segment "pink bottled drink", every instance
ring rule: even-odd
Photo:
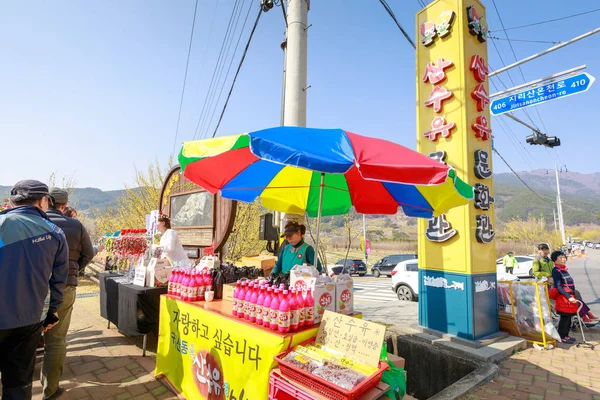
[[[248,321],[250,320],[251,314],[250,316],[251,312],[250,309],[255,307],[254,306],[251,302],[252,295],[254,291],[254,285],[255,284],[251,283],[248,285],[248,289],[245,296],[245,300],[244,304],[245,304],[244,318]]]
[[[205,297],[204,295],[205,291],[205,280],[206,276],[203,272],[199,272],[198,275],[198,301],[204,301]]]
[[[256,303],[255,312],[256,315],[255,320],[257,325],[262,325],[263,323],[263,306],[265,298],[265,289],[264,285],[260,285],[259,287],[259,291]]]
[[[168,281],[168,295],[173,295],[174,286],[174,282],[176,278],[177,274],[177,270],[172,270],[171,274]]]
[[[312,295],[312,290],[308,289],[305,301],[305,326],[310,327],[314,325],[314,299]]]
[[[306,313],[305,301],[302,295],[302,289],[299,289],[296,296],[296,301],[298,308],[298,329],[302,329],[305,325]]]
[[[279,332],[282,333],[286,333],[290,332],[291,316],[291,311],[289,299],[289,292],[285,289],[282,294],[282,299],[280,303],[278,315],[278,319],[277,323]]]
[[[270,327],[270,305],[272,301],[272,291],[273,289],[267,285],[267,288],[263,304],[263,315],[262,319],[263,325],[266,329]]]
[[[238,298],[241,288],[241,282],[239,279],[236,284],[236,288],[234,289],[232,307],[232,315],[237,317],[238,315],[238,308],[237,310],[238,304]]]
[[[247,291],[247,283],[245,280],[242,284],[238,299],[238,318],[244,318],[245,316],[245,298]]]
[[[190,275],[189,271],[185,271],[185,274],[181,284],[181,299],[184,301],[189,301],[189,293],[190,279]]]
[[[280,303],[279,296],[279,289],[275,289],[272,298],[270,306],[269,322],[269,326],[271,330],[276,331],[278,330],[278,316]]]
[[[184,272],[185,271],[182,270],[178,271],[177,277],[175,281],[174,290],[174,295],[180,297],[181,297],[181,284],[184,277]]]
[[[190,283],[188,291],[188,296],[189,300],[187,301],[191,301],[193,302],[198,301],[199,297],[198,292],[198,274],[197,276],[196,270],[192,270],[190,279]]]
[[[289,301],[291,313],[290,331],[293,332],[297,331],[299,328],[299,306],[297,300],[296,290],[292,289],[290,294]]]
[[[257,283],[253,284],[254,289],[252,292],[250,300],[249,315],[249,321],[253,323],[256,323],[257,310],[257,305],[259,293],[260,288],[259,287]]]

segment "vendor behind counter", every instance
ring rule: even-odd
[[[162,258],[166,258],[170,259],[175,267],[192,268],[194,263],[188,258],[186,253],[176,231],[172,230],[170,219],[165,215],[160,215],[158,219],[158,230],[161,234],[160,245],[162,249]]]
[[[306,226],[295,222],[289,222],[286,226],[282,236],[289,243],[282,248],[277,262],[270,275],[275,276],[281,273],[288,274],[294,266],[304,264],[315,265],[315,249],[304,241],[304,237],[306,230]],[[323,272],[322,266],[319,260],[317,267],[319,273]]]

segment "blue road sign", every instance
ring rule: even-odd
[[[508,96],[493,100],[490,107],[492,115],[497,115],[536,105],[557,99],[585,92],[590,88],[596,78],[586,73],[582,73],[559,81],[537,86],[527,90],[518,92]]]

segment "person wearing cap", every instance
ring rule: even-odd
[[[86,229],[80,221],[64,216],[69,200],[69,195],[66,190],[59,188],[51,188],[49,192],[53,201],[47,213],[50,220],[65,232],[69,250],[69,267],[68,276],[62,302],[58,312],[61,317],[59,323],[51,330],[44,334],[44,357],[41,372],[41,381],[44,399],[51,399],[59,396],[65,391],[59,385],[66,356],[66,337],[70,326],[71,316],[76,296],[76,290],[78,283],[78,276],[92,260],[94,256],[93,246],[89,235]]]
[[[37,347],[43,330],[47,331],[54,327],[61,317],[59,311],[68,274],[68,245],[63,231],[49,220],[46,212],[51,201],[48,186],[36,180],[24,180],[16,183],[12,189],[10,198],[13,208],[0,212],[0,374],[2,378],[2,399],[32,399],[32,385]],[[50,290],[49,306],[47,315],[43,317],[44,300]]]
[[[284,247],[281,251],[276,264],[271,273],[274,276],[281,273],[288,274],[294,266],[304,264],[315,265],[315,249],[304,241],[304,235],[306,231],[306,226],[293,222],[287,224],[283,236],[289,244]],[[323,271],[321,263],[319,261],[316,269],[320,272]]]
[[[532,264],[533,275],[539,279],[546,278],[550,281],[552,278],[552,271],[554,267],[554,263],[549,257],[550,250],[548,245],[544,243],[538,245],[538,250],[539,254],[534,260]]]
[[[507,255],[503,258],[503,264],[505,268],[505,272],[508,273],[513,274],[514,268],[515,266],[519,266],[517,260],[514,255],[513,251],[508,251]]]

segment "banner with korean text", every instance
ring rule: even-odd
[[[297,333],[286,335],[280,335],[231,317],[227,317],[205,308],[203,303],[187,303],[168,296],[161,296],[159,332],[155,377],[166,377],[173,389],[184,399],[237,400],[256,400],[268,398],[268,386],[270,370],[275,366],[273,357],[283,351],[316,336],[318,329],[314,328]]]

